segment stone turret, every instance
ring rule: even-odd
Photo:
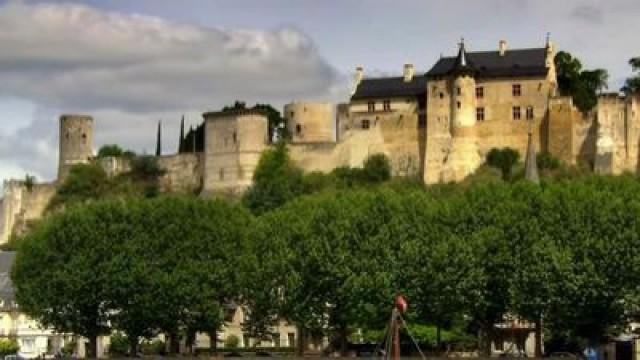
[[[334,108],[330,103],[293,102],[284,106],[284,114],[291,137],[292,143],[321,143],[334,142],[335,138],[334,134],[336,126],[336,118]]]
[[[204,180],[203,194],[226,195],[239,195],[251,186],[254,172],[262,153],[266,150],[269,144],[268,137],[268,123],[266,114],[258,110],[238,110],[236,111],[210,112],[203,114],[205,121],[205,143]]]
[[[70,170],[74,165],[88,163],[93,156],[93,117],[82,115],[64,115],[60,117],[59,164],[58,181],[64,181]]]
[[[446,182],[455,181],[460,181],[475,171],[482,163],[475,134],[476,116],[476,102],[475,91],[476,87],[475,76],[476,71],[466,52],[464,41],[462,41],[451,73],[452,79],[451,84],[452,88],[451,95],[451,112],[452,116],[451,127],[451,146],[442,173],[442,181]]]

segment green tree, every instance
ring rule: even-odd
[[[268,150],[263,153],[255,170],[253,178],[254,182],[252,187],[247,191],[242,200],[244,204],[256,214],[260,214],[278,207],[305,192],[302,171],[294,165],[289,156],[285,143],[279,143],[272,149]]]
[[[108,272],[108,264],[105,260],[114,255],[113,239],[117,239],[121,236],[121,229],[117,226],[110,226],[112,219],[101,211],[87,211],[86,209],[75,208],[66,210],[65,215],[55,215],[51,217],[21,242],[12,271],[12,276],[16,289],[16,297],[21,306],[21,310],[45,326],[52,328],[59,332],[76,334],[89,338],[88,354],[95,356],[98,336],[110,333],[109,319],[111,311],[108,301],[108,294],[112,289],[106,276]],[[117,208],[123,204],[109,204],[109,212],[118,213]]]
[[[640,92],[640,57],[635,57],[631,59],[630,58],[629,63],[632,68],[632,71],[638,73],[634,76],[630,77],[626,80],[624,85],[621,90],[628,94],[636,93]]]
[[[94,350],[97,336],[109,333],[114,328],[127,335],[131,354],[137,354],[140,340],[154,335],[161,331],[176,335],[183,332],[190,336],[198,332],[216,332],[223,323],[222,312],[223,306],[239,298],[239,258],[246,250],[246,233],[252,219],[245,209],[220,201],[207,201],[190,198],[160,198],[152,200],[135,199],[100,202],[71,208],[48,219],[21,243],[12,275],[22,310],[45,325],[62,332],[69,332],[90,338],[90,350]]]
[[[20,350],[20,346],[19,345],[15,339],[0,339],[0,356],[14,355],[15,354]]]
[[[502,177],[504,181],[510,181],[512,178],[512,170],[515,164],[518,162],[520,155],[517,151],[511,148],[507,148],[499,149],[493,148],[495,149],[491,149],[487,156],[487,164],[495,168],[500,169],[502,173]]]
[[[103,168],[95,164],[80,164],[72,167],[68,176],[58,189],[54,197],[49,204],[49,209],[53,209],[59,206],[83,202],[89,200],[96,200],[101,198],[110,190],[110,182]]]
[[[389,160],[387,156],[383,154],[376,154],[372,155],[365,160],[363,168],[363,175],[366,181],[374,183],[378,183],[390,180],[391,178],[391,165]]]
[[[280,140],[285,140],[289,138],[289,133],[286,125],[287,125],[285,120],[279,111],[275,109],[272,105],[259,103],[250,108],[247,107],[246,102],[236,100],[232,106],[225,106],[222,110],[223,112],[227,111],[250,110],[258,110],[263,112],[267,116],[268,122],[268,130],[269,140],[271,141],[274,137]]]
[[[125,153],[123,149],[119,146],[115,144],[106,144],[108,145],[104,145],[99,149],[97,157],[99,158],[110,157],[122,157]]]
[[[571,96],[577,108],[583,112],[587,112],[593,109],[597,103],[597,93],[601,90],[607,87],[608,74],[606,70],[602,69],[588,70],[583,70],[582,65],[579,59],[575,58],[568,52],[561,51],[556,54],[555,61],[558,85],[561,95],[567,96]]]

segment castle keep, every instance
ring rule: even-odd
[[[427,73],[418,74],[412,64],[404,64],[402,76],[369,78],[362,67],[356,69],[354,84],[348,104],[297,102],[285,105],[283,112],[291,137],[289,147],[291,158],[302,170],[328,172],[340,166],[360,167],[368,156],[382,152],[390,159],[394,176],[420,177],[427,184],[462,180],[479,169],[491,148],[511,147],[519,151],[524,159],[528,148],[548,152],[571,165],[583,164],[602,174],[618,174],[624,171],[637,171],[640,165],[640,95],[622,97],[618,94],[601,94],[596,109],[585,115],[574,107],[570,98],[558,96],[553,45],[549,40],[543,47],[528,49],[509,49],[506,42],[500,41],[495,51],[469,52],[462,40],[455,56],[439,58]],[[234,110],[203,113],[204,123],[185,134],[182,129],[178,154],[157,157],[158,165],[166,171],[158,181],[163,192],[237,196],[251,186],[253,175],[261,154],[271,146],[267,115],[257,110]],[[13,233],[22,231],[28,222],[40,218],[58,186],[75,164],[97,161],[111,176],[127,168],[120,159],[94,159],[93,120],[90,116],[65,115],[60,118],[60,159],[57,181],[50,184],[31,184],[14,180],[4,181],[4,199],[0,201],[0,243],[5,243]]]

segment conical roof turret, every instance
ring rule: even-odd
[[[464,37],[459,44],[459,49],[458,54],[453,65],[451,72],[456,75],[471,74],[475,73],[475,68],[470,60],[465,48]]]

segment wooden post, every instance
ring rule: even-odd
[[[400,360],[400,354],[401,356],[400,347],[400,330],[399,315],[398,310],[394,309],[393,322],[393,332],[394,330],[393,343],[394,348],[393,355],[393,360]]]

